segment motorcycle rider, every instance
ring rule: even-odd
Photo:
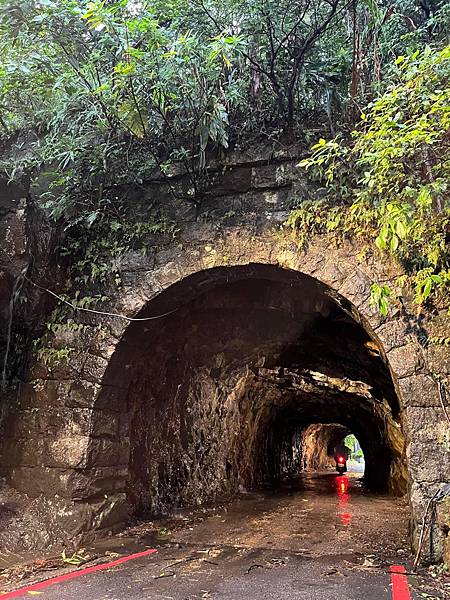
[[[343,439],[335,446],[334,451],[334,459],[337,464],[339,456],[345,457],[345,461],[347,461],[350,455],[351,451],[345,444]]]

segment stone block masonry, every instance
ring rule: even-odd
[[[0,467],[9,484],[30,498],[39,499],[48,519],[42,518],[42,543],[85,538],[123,525],[129,515],[144,516],[229,497],[245,489],[278,482],[302,464],[294,440],[313,423],[338,424],[357,435],[366,456],[368,482],[373,488],[408,494],[411,503],[412,543],[416,543],[423,507],[441,483],[450,480],[450,448],[448,428],[441,410],[434,374],[448,372],[449,348],[423,350],[411,326],[411,316],[395,312],[383,319],[370,304],[370,285],[374,280],[392,284],[401,272],[400,266],[370,254],[362,257],[358,243],[350,240],[337,246],[332,238],[314,238],[306,251],[300,250],[289,232],[281,228],[294,199],[307,193],[295,170],[295,151],[250,160],[234,156],[212,167],[210,186],[200,207],[193,211],[187,199],[175,200],[167,195],[164,182],[151,182],[142,190],[133,192],[134,209],[141,219],[147,201],[160,193],[168,219],[182,215],[179,232],[172,239],[154,239],[147,252],[129,251],[120,261],[122,285],[111,292],[105,311],[143,318],[170,313],[155,320],[128,323],[122,319],[79,314],[82,330],[54,333],[48,346],[56,350],[70,346],[68,358],[55,364],[32,360],[22,372],[21,383],[10,397],[2,424]],[[448,524],[440,515],[428,558],[440,560],[448,547]],[[432,332],[445,326],[445,316],[422,318],[421,328]],[[51,307],[40,301],[43,322]]]

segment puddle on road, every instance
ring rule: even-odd
[[[349,510],[349,501],[350,497],[348,491],[349,481],[348,476],[342,476],[344,475],[336,477],[336,483],[338,503],[338,517],[340,518],[341,522],[344,527],[348,527],[351,523],[353,514]]]

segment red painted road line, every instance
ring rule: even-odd
[[[155,553],[158,551],[154,549],[150,549],[145,551],[125,556],[113,561],[96,565],[61,575],[14,591],[3,594],[0,591],[0,600],[7,600],[21,596],[31,592],[37,591],[53,585],[65,582],[81,576],[108,569],[138,558],[144,557]]]
[[[392,600],[411,600],[408,582],[406,575],[405,576],[406,571],[404,567],[399,565],[394,565],[390,567],[392,586]]]

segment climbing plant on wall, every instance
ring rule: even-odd
[[[409,281],[413,287],[417,304],[448,295],[450,280],[450,188],[450,109],[450,45],[441,50],[433,50],[430,46],[407,57],[399,56],[395,62],[395,79],[386,91],[368,105],[355,129],[346,137],[342,135],[328,141],[321,139],[312,147],[310,156],[301,161],[300,167],[307,170],[320,187],[313,202],[303,204],[291,214],[287,224],[296,230],[302,243],[308,240],[312,233],[331,232],[343,237],[351,234],[374,243],[380,253],[390,253],[399,260],[411,276]],[[373,287],[373,300],[383,314],[387,314],[390,289],[375,283]],[[399,283],[401,288],[408,280],[403,277]]]
[[[71,265],[69,283],[72,303],[88,302],[94,305],[107,297],[99,289],[112,283],[120,286],[119,261],[124,252],[135,247],[145,249],[144,240],[157,234],[173,234],[177,226],[163,217],[158,199],[148,201],[146,214],[135,216],[128,192],[152,177],[165,181],[175,196],[178,192],[171,181],[178,170],[188,180],[183,192],[195,206],[200,199],[207,144],[223,148],[228,147],[228,113],[239,100],[239,81],[230,76],[234,63],[238,60],[243,41],[228,31],[202,38],[198,30],[175,26],[174,17],[179,12],[175,3],[149,5],[132,2],[21,0],[0,2],[0,39],[2,59],[0,70],[1,138],[6,148],[0,167],[12,180],[29,179],[34,183],[34,201],[62,226],[61,258]]]

